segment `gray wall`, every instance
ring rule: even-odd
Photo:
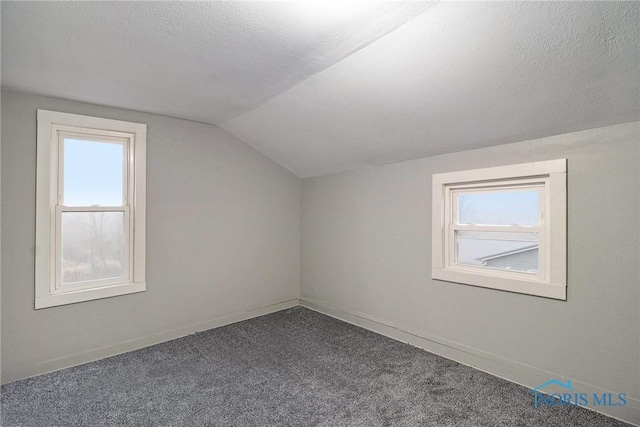
[[[581,387],[627,393],[636,409],[640,395],[640,274],[638,264],[639,243],[640,123],[630,123],[553,137],[403,162],[323,177],[302,180],[302,259],[301,303],[409,341],[525,384],[551,375],[570,379]],[[566,302],[446,282],[431,280],[431,176],[438,173],[551,159],[568,158],[568,298]],[[638,412],[621,415],[630,420]]]
[[[299,259],[300,179],[219,128],[204,124],[171,118],[12,92],[2,92],[2,99],[2,310],[2,380],[7,381],[82,362],[138,347],[243,318],[246,313],[259,314],[262,307],[297,299],[299,292]],[[147,292],[34,311],[34,268],[36,149],[36,112],[38,108],[146,123],[148,127],[147,148]]]
[[[451,154],[303,180],[301,202],[299,179],[217,127],[159,116],[18,93],[2,92],[2,249],[2,381],[9,381],[143,346],[292,304],[301,292],[304,304],[413,342],[419,336],[421,346],[528,385],[522,378],[563,377],[591,389],[626,392],[636,407],[640,396],[640,186],[640,123],[625,124],[532,141]],[[142,122],[148,124],[147,292],[35,311],[33,298],[36,117],[37,108]],[[430,280],[431,174],[436,173],[564,157],[569,158],[569,288],[566,302]]]

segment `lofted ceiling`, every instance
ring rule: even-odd
[[[299,176],[309,177],[437,154],[521,140],[640,119],[640,3],[636,2],[331,2],[331,7],[319,8],[316,2],[11,2],[2,2],[2,88],[168,115],[219,125]]]

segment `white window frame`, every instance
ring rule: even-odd
[[[38,309],[146,291],[145,272],[146,161],[146,124],[136,123],[44,110],[37,110],[37,175],[36,222],[35,308]],[[61,220],[63,212],[86,212],[91,211],[123,212],[125,220],[125,253],[126,265],[124,278],[93,281],[61,286]],[[124,198],[122,206],[78,207],[62,205],[63,176],[63,139],[70,136],[90,140],[105,141],[121,144],[125,147],[123,190]]]
[[[434,279],[550,298],[566,301],[567,273],[567,159],[553,160],[438,174],[434,174],[432,180],[433,221],[432,226],[432,278]],[[537,233],[539,240],[539,266],[537,274],[458,264],[455,260],[455,234],[456,230]],[[485,191],[506,191],[535,188],[539,193],[538,223],[531,227],[483,225],[457,225],[457,194],[464,192],[473,193]]]

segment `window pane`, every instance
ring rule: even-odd
[[[506,226],[510,225],[529,226],[537,226],[538,218],[538,190],[526,190],[524,191],[504,191],[473,193],[467,194],[463,193],[458,195],[458,224],[499,225]]]
[[[459,264],[524,272],[537,273],[539,266],[538,234],[534,233],[517,233],[473,231],[456,231],[455,236],[457,252],[455,261]]]
[[[66,285],[80,282],[120,278],[125,278],[125,261],[124,212],[62,212],[62,285]]]
[[[125,153],[125,144],[119,143],[100,142],[68,138],[64,138],[64,199],[63,204],[69,206],[121,206],[123,202],[123,183],[124,177],[123,164]]]

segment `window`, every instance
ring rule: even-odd
[[[558,299],[566,300],[566,159],[556,160],[433,175],[433,210],[432,277],[436,279]]]
[[[37,167],[35,303],[36,309],[144,291],[145,286],[145,167],[146,125],[42,110],[38,110]]]

